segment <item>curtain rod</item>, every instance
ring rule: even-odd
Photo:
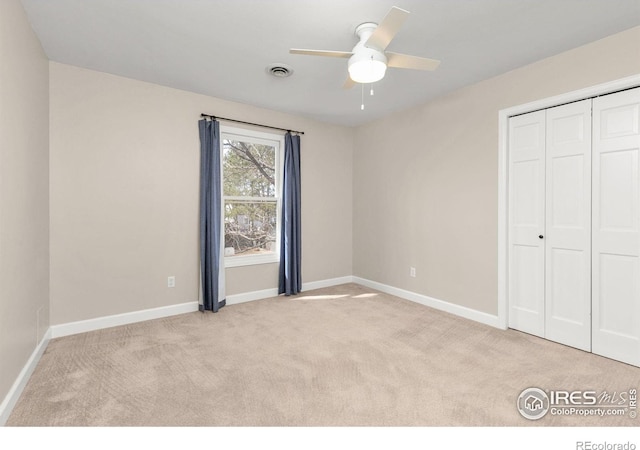
[[[303,131],[299,131],[270,126],[261,124],[243,121],[216,116],[203,113],[202,112],[201,117],[223,120],[238,123],[255,126],[288,132],[291,133],[295,133],[304,135],[305,133]]]

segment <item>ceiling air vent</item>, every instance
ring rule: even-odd
[[[285,64],[278,63],[267,66],[266,71],[271,75],[278,78],[285,78],[291,76],[293,73],[293,69],[289,66]]]

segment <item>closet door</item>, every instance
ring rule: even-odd
[[[592,348],[595,353],[635,365],[640,365],[640,185],[639,181],[640,121],[640,88],[594,98],[593,193],[593,240],[592,244],[593,286]]]
[[[540,111],[509,118],[509,245],[509,327],[544,337],[544,240],[538,237],[544,235],[545,167],[545,111]]]
[[[587,351],[591,351],[591,99],[547,109],[546,114],[546,192],[545,211],[546,233],[544,237],[545,249],[545,338]]]

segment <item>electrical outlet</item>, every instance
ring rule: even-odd
[[[169,276],[167,280],[167,286],[170,288],[174,288],[176,280],[175,281],[175,276]]]
[[[416,271],[415,267],[410,267],[410,276],[415,278],[416,276]]]

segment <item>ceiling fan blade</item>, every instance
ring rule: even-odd
[[[334,51],[324,50],[299,49],[292,49],[288,52],[291,54],[296,54],[316,56],[334,57],[343,58],[348,58],[352,56],[353,52]]]
[[[373,47],[378,49],[384,51],[399,30],[409,14],[409,12],[400,8],[393,6],[365,43],[365,47]]]
[[[351,89],[356,83],[356,82],[352,80],[350,76],[348,76],[343,86],[343,89]]]
[[[441,61],[432,59],[408,55],[392,52],[386,52],[387,62],[388,67],[412,69],[430,71],[435,70],[439,65]]]

